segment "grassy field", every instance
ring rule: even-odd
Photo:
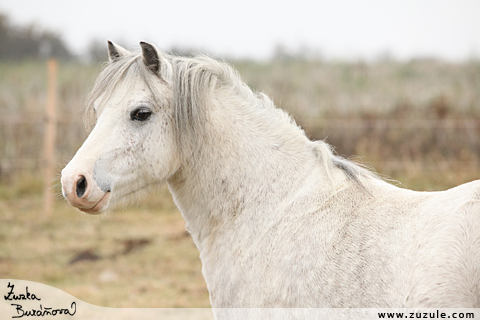
[[[42,166],[43,110],[46,98],[46,68],[43,62],[0,63],[0,278],[31,280],[55,286],[89,303],[110,307],[209,307],[208,295],[202,275],[198,252],[186,231],[183,220],[165,187],[133,206],[96,217],[84,215],[68,206],[64,200],[57,199],[52,217],[42,216]],[[441,190],[480,178],[480,63],[475,61],[456,64],[427,60],[404,63],[385,61],[370,63],[354,63],[309,61],[301,60],[281,60],[265,63],[238,61],[233,63],[250,86],[271,96],[277,105],[289,111],[313,139],[325,139],[336,147],[338,153],[347,157],[361,156],[355,160],[372,165],[379,173],[400,181],[406,187],[418,190]],[[58,173],[86,138],[81,119],[83,101],[101,67],[62,62],[59,67],[59,116],[57,146]]]
[[[57,201],[53,214],[49,218],[42,215],[42,205],[41,188],[23,186],[19,183],[16,190],[6,190],[5,185],[0,190],[2,197],[0,205],[0,277],[4,279],[18,279],[34,281],[50,285],[63,290],[86,302],[106,307],[209,307],[208,293],[202,275],[198,251],[186,231],[184,221],[165,188],[130,208],[99,216],[88,216],[72,208],[64,201]],[[31,179],[25,179],[24,183],[31,183]]]

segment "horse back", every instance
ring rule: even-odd
[[[409,266],[404,272],[406,284],[404,306],[443,307],[480,307],[480,181],[474,181],[443,192],[431,193],[425,202],[418,208],[418,212],[405,227],[406,242],[405,257],[405,264]]]

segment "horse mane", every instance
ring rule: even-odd
[[[226,62],[218,61],[203,55],[192,57],[181,57],[162,53],[163,58],[168,59],[173,68],[171,76],[173,89],[175,139],[178,146],[185,150],[195,151],[195,147],[202,144],[194,142],[202,138],[204,124],[207,119],[207,107],[215,88],[221,88],[230,92],[245,104],[251,105],[256,110],[269,116],[276,123],[283,123],[282,128],[289,128],[288,135],[297,135],[307,139],[304,130],[300,128],[288,113],[276,107],[271,99],[263,93],[253,91],[244,83],[236,70]],[[128,80],[128,73],[134,73],[140,75],[152,92],[154,97],[158,98],[160,92],[152,83],[156,77],[145,65],[142,61],[141,52],[136,52],[105,65],[86,100],[84,122],[88,131],[95,126],[96,116],[93,103],[98,103],[99,108],[103,107],[105,101],[110,97],[121,80]],[[334,149],[323,140],[315,141],[309,141],[313,151],[322,163],[328,176],[332,178],[332,169],[337,168],[344,172],[347,178],[363,189],[365,179],[373,178],[379,179],[378,175],[370,169],[335,154]]]

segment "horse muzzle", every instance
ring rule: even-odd
[[[93,178],[92,174],[83,172],[79,172],[75,170],[66,170],[66,167],[62,172],[62,176],[61,180],[62,186],[62,193],[70,205],[84,212],[91,214],[97,214],[101,213],[107,209],[109,205],[111,197],[110,191],[104,192],[97,184]]]

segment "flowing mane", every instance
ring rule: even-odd
[[[175,137],[178,145],[183,150],[194,150],[199,144],[197,139],[201,139],[208,113],[207,109],[208,103],[217,90],[229,91],[232,100],[237,100],[238,104],[249,107],[252,116],[267,117],[275,127],[282,128],[286,136],[293,135],[306,137],[305,133],[285,111],[276,107],[271,99],[265,93],[252,91],[243,81],[237,71],[227,63],[218,61],[203,55],[192,57],[184,57],[162,54],[172,65],[169,76],[173,79],[172,83],[174,95]],[[154,84],[160,80],[141,62],[141,52],[136,52],[106,65],[100,74],[92,90],[86,100],[86,104],[84,120],[87,130],[91,130],[96,123],[94,104],[98,104],[100,108],[105,100],[112,95],[120,81],[128,81],[133,79],[132,75],[137,74],[146,82],[154,97],[159,97],[160,93]],[[324,166],[328,176],[331,176],[331,171],[335,168],[341,169],[348,178],[363,189],[363,180],[371,178],[378,179],[377,174],[371,170],[335,154],[332,147],[324,141],[311,141],[313,148]]]

